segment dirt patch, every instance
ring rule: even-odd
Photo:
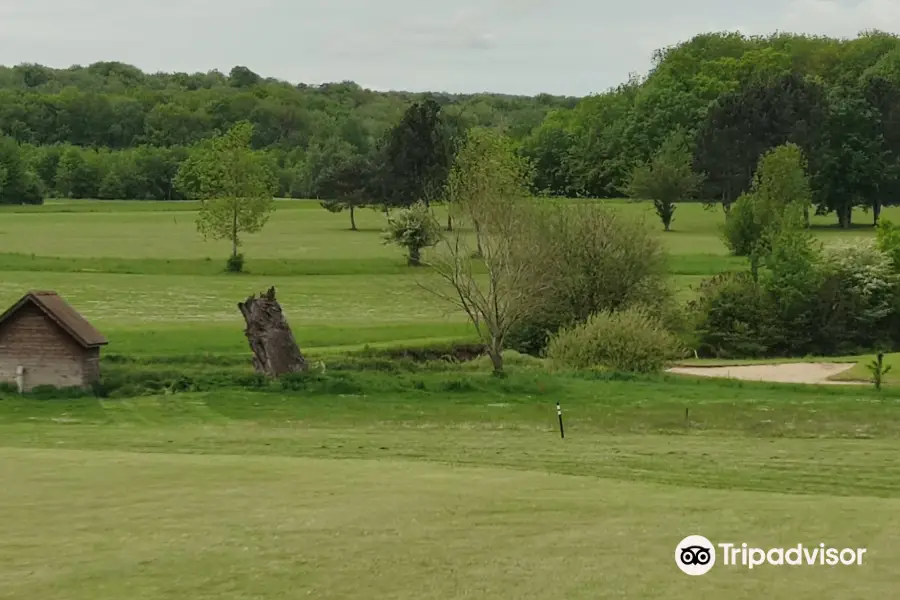
[[[750,381],[760,381],[780,383],[823,384],[832,385],[860,385],[866,383],[859,381],[833,381],[829,378],[849,370],[855,366],[853,363],[789,363],[784,364],[730,366],[714,367],[677,367],[667,370],[671,373],[708,377],[731,378]]]

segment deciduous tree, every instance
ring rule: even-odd
[[[698,133],[695,160],[695,170],[706,174],[705,196],[720,202],[727,211],[731,204],[750,187],[760,158],[768,150],[789,142],[798,145],[808,156],[819,144],[819,138],[825,125],[826,107],[822,85],[795,72],[774,78],[763,77],[751,80],[737,90],[723,95],[709,109]]]
[[[811,185],[806,170],[806,160],[799,146],[789,143],[769,151],[762,156],[754,177],[751,190],[740,197],[734,213],[726,222],[724,234],[726,244],[735,255],[750,257],[752,270],[755,278],[759,266],[770,252],[772,239],[782,231],[808,225],[808,211],[812,201]]]
[[[855,206],[872,207],[876,223],[880,213],[882,199],[879,194],[880,189],[893,175],[889,166],[889,158],[884,139],[879,111],[868,102],[855,86],[832,89],[829,94],[828,116],[824,130],[822,142],[817,150],[818,168],[814,176],[818,208],[818,212],[825,214],[833,211],[837,214],[840,227],[847,228],[851,225],[852,211]]]
[[[397,213],[388,217],[388,225],[383,235],[384,243],[397,245],[407,251],[407,261],[409,266],[421,266],[421,251],[437,244],[440,238],[440,229],[428,208],[422,202],[418,202],[412,206],[401,210]]]
[[[532,171],[527,161],[518,155],[509,140],[497,132],[477,127],[469,132],[457,155],[448,180],[448,193],[457,221],[457,228],[445,235],[428,263],[443,282],[443,286],[429,285],[425,287],[466,314],[485,344],[496,375],[503,372],[503,352],[506,334],[527,314],[534,303],[541,301],[547,280],[538,271],[546,262],[535,259],[539,248],[534,218],[536,214],[529,201]]]
[[[43,191],[36,175],[29,169],[23,158],[22,148],[11,138],[0,136],[0,204],[39,204],[43,202]]]
[[[200,199],[202,204],[197,221],[198,231],[207,238],[229,240],[232,245],[232,257],[237,258],[242,235],[259,232],[266,223],[275,207],[274,199],[275,179],[263,154],[250,148],[254,128],[248,123],[240,123],[225,134],[196,149],[182,165],[177,176],[176,185],[192,198]]]
[[[319,181],[319,196],[324,199],[322,206],[332,212],[340,212],[346,208],[350,215],[351,230],[356,231],[355,210],[366,206],[369,201],[369,194],[372,184],[372,165],[369,157],[356,155],[344,161],[335,165],[324,173]]]
[[[637,166],[632,173],[627,190],[632,198],[652,201],[656,212],[664,226],[665,231],[669,231],[673,218],[677,203],[690,199],[698,190],[703,178],[692,170],[692,156],[683,134],[678,132],[665,141],[651,161]]]

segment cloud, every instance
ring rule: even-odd
[[[896,0],[865,0],[859,1],[847,0],[843,1],[833,0],[792,0],[786,7],[781,20],[786,31],[801,31],[839,37],[854,37],[861,31],[875,29],[886,31],[900,31],[900,3]]]
[[[411,23],[402,28],[404,33],[400,38],[415,45],[439,46],[448,49],[488,50],[495,47],[497,42],[496,35],[491,31],[489,26],[490,16],[487,11],[469,8],[464,8],[451,15],[444,16],[436,15],[426,20],[418,20]]]

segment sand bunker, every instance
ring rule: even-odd
[[[836,385],[858,385],[866,383],[859,381],[832,381],[828,378],[849,370],[855,366],[853,363],[792,363],[788,364],[754,365],[711,367],[677,367],[667,370],[671,373],[709,377],[731,378],[750,381],[760,381],[782,383],[821,384]]]

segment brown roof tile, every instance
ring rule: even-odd
[[[84,347],[93,347],[106,345],[109,341],[98,331],[81,315],[61,297],[54,291],[31,291],[0,316],[0,325],[29,302],[33,303],[67,332]]]

